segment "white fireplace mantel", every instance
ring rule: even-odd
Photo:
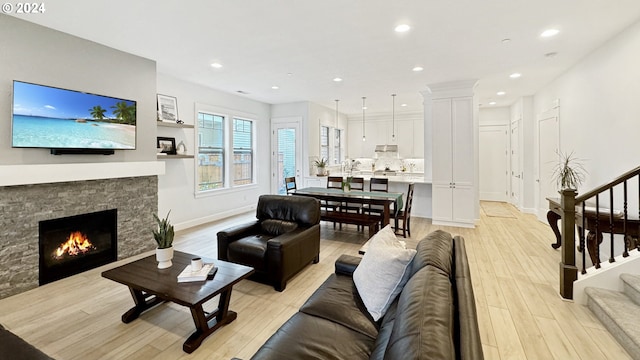
[[[148,161],[144,162],[119,162],[85,163],[47,164],[11,165],[0,165],[0,186],[9,186],[65,182],[117,178],[161,175],[165,173],[165,163],[161,161]]]

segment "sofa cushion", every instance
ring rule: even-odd
[[[377,326],[367,311],[359,296],[351,277],[347,276],[332,274],[328,278],[311,296],[300,309],[301,312],[323,318],[330,321],[335,322],[369,337],[375,339],[378,334]]]
[[[261,227],[262,231],[266,233],[274,236],[278,236],[285,233],[295,230],[298,226],[298,224],[294,222],[275,219],[268,219],[261,222]]]
[[[369,241],[369,245],[366,252],[357,268],[353,274],[353,279],[364,304],[374,320],[378,321],[384,314],[390,305],[401,291],[410,274],[409,266],[416,252],[412,249],[405,249],[395,244],[384,234],[379,238],[376,233]]]
[[[393,328],[385,354],[385,358],[398,359],[456,359],[456,353],[454,339],[455,324],[454,319],[455,304],[454,297],[454,291],[448,275],[440,269],[431,265],[427,265],[416,273],[407,283],[399,297],[397,310]]]
[[[0,325],[0,358],[6,358],[3,356],[7,356],[7,359],[18,360],[53,359],[33,346]]]
[[[267,241],[272,238],[272,236],[262,235],[251,235],[233,242],[228,245],[228,252],[227,257],[229,261],[253,267],[257,270],[261,271],[265,271],[266,263],[265,259],[267,248]]]
[[[451,234],[441,230],[437,230],[430,233],[422,240],[418,244],[416,248],[417,253],[412,262],[411,269],[411,276],[427,265],[432,265],[440,269],[449,275],[452,274],[452,264],[453,260],[452,256],[453,252],[453,242]]]
[[[389,308],[380,322],[381,323],[378,336],[374,345],[371,355],[370,360],[383,360],[393,328],[397,312],[398,298],[396,298]]]
[[[371,349],[374,343],[374,339],[336,323],[323,318],[310,315],[299,311],[287,321],[258,351],[251,359],[255,360],[260,359],[294,360],[307,359],[369,359]]]

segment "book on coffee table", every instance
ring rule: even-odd
[[[177,282],[186,282],[203,281],[207,279],[207,275],[214,265],[212,264],[205,264],[200,270],[196,271],[191,271],[191,265],[187,265],[183,271],[177,276]]]

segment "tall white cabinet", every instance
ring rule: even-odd
[[[474,227],[478,207],[477,160],[476,152],[477,146],[477,123],[475,119],[473,96],[473,87],[475,81],[460,82],[430,85],[425,97],[425,124],[430,127],[431,132],[432,194],[432,215],[434,224],[468,227]]]

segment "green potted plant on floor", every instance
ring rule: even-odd
[[[314,165],[316,166],[317,174],[318,176],[322,176],[326,175],[326,170],[327,162],[325,158],[323,157],[314,161]]]
[[[155,240],[157,244],[156,253],[156,258],[158,262],[158,268],[161,269],[172,267],[173,249],[172,245],[174,237],[174,227],[170,224],[169,219],[170,210],[164,219],[160,219],[156,214],[152,214],[157,223],[157,228],[152,231]]]

